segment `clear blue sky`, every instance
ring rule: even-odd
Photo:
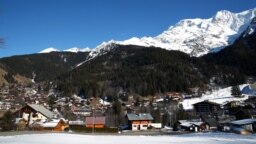
[[[166,30],[169,26],[174,25],[181,19],[190,18],[209,18],[216,14],[217,11],[225,9],[234,12],[239,12],[256,7],[256,0],[0,0],[0,37],[4,37],[5,43],[0,49],[0,57],[36,53],[48,47],[54,47],[62,50],[73,47],[78,47],[82,48],[87,47],[93,48],[101,43],[112,39],[117,40],[124,40],[132,37],[155,36]]]

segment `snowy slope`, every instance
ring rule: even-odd
[[[49,48],[47,48],[39,52],[40,53],[45,53],[56,52],[61,51],[55,48],[51,47]]]
[[[74,48],[70,48],[62,51],[65,52],[71,52],[75,53],[82,52],[90,52],[91,50],[91,49],[87,47],[88,48],[84,48],[72,47]],[[61,52],[61,51],[55,48],[51,47],[49,48],[47,48],[39,52],[40,53],[44,53],[57,52]]]
[[[183,100],[182,104],[184,109],[186,110],[193,109],[193,104],[207,100],[213,102],[220,104],[224,104],[231,101],[243,101],[247,99],[248,99],[248,95],[242,90],[248,86],[248,84],[242,84],[244,85],[240,85],[240,90],[241,88],[242,93],[244,96],[240,98],[236,98],[231,95],[231,87],[229,87],[222,89],[216,90],[210,93],[210,92],[207,93],[202,95],[202,97],[198,98],[187,99]]]
[[[155,37],[144,37],[140,38],[134,37],[127,40],[121,41],[113,41],[105,42],[98,46],[92,54],[94,56],[99,55],[95,53],[101,51],[97,49],[105,49],[106,52],[105,47],[109,47],[108,45],[118,44],[125,45],[136,45],[149,47],[150,46],[158,47],[163,48],[169,50],[178,50],[189,54],[192,56],[200,56],[206,54],[210,52],[215,52],[220,50],[226,46],[232,44],[236,38],[238,38],[246,29],[249,25],[251,21],[255,16],[256,8],[239,13],[233,13],[229,11],[225,10],[219,11],[216,15],[211,18],[207,19],[202,19],[198,18],[194,19],[188,19],[182,20],[175,25],[171,27],[167,30]]]

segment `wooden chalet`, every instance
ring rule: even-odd
[[[49,121],[47,121],[41,122],[43,121],[34,122],[34,123],[30,125],[30,128],[34,130],[43,130],[58,131],[64,131],[65,128],[69,127],[67,120],[63,119],[53,119]]]
[[[175,123],[175,125],[173,129],[175,130],[173,131],[191,131],[195,132],[207,130],[209,129],[209,126],[204,122],[199,119],[195,119],[197,120],[179,120],[179,121]]]
[[[198,113],[212,113],[210,114],[214,113],[217,113],[220,109],[220,105],[216,103],[208,101],[204,101],[197,103],[193,104],[194,108],[194,110]]]
[[[128,123],[130,127],[133,131],[142,130],[147,130],[153,120],[153,116],[152,118],[151,114],[147,113],[143,113],[141,114],[127,114],[128,122]]]
[[[106,124],[106,118],[104,117],[100,117],[97,116],[93,117],[86,117],[85,122],[85,126],[88,128],[104,128]]]
[[[25,119],[23,120],[27,121],[27,126],[31,125],[32,123],[40,121],[44,121],[54,119],[55,116],[54,113],[44,107],[40,105],[34,104],[27,104],[26,106],[17,111],[16,110],[15,116],[16,114],[16,119]]]

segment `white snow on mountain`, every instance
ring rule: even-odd
[[[40,53],[47,53],[53,52],[57,52],[61,51],[55,48],[51,47],[49,48],[47,48],[39,52]]]
[[[61,51],[55,48],[51,47],[49,48],[47,48],[39,52],[40,53],[44,53],[59,52],[71,52],[75,53],[82,52],[89,52],[93,50],[87,47],[88,48],[81,48],[75,47],[71,48]]]
[[[216,15],[211,18],[207,19],[202,19],[198,18],[194,19],[185,19],[180,21],[176,25],[172,26],[167,30],[155,37],[144,37],[140,38],[134,37],[127,40],[121,41],[113,41],[105,42],[98,46],[97,46],[96,50],[91,52],[91,56],[98,56],[97,52],[106,51],[115,44],[124,45],[136,45],[149,47],[151,46],[163,48],[169,50],[176,50],[184,52],[189,54],[192,56],[201,56],[210,52],[216,52],[229,45],[233,43],[246,29],[250,24],[251,20],[255,17],[256,8],[250,10],[244,11],[240,13],[233,13],[229,11],[225,10],[219,11]],[[101,48],[104,50],[99,50]]]
[[[182,104],[184,109],[187,110],[193,109],[193,104],[204,101],[208,101],[220,104],[222,105],[228,102],[233,101],[237,101],[241,102],[247,99],[248,99],[248,95],[249,94],[245,93],[243,89],[248,87],[248,84],[242,84],[244,85],[240,85],[240,90],[242,91],[242,95],[244,96],[238,98],[231,95],[231,87],[229,87],[221,89],[215,90],[212,92],[208,92],[202,95],[202,97],[189,99],[185,99],[180,103]]]
[[[82,62],[76,65],[78,66],[75,67],[78,67],[87,62],[88,61],[89,61],[97,56],[103,55],[107,53],[109,51],[117,46],[115,41],[111,40],[112,41],[104,42],[95,48],[96,49],[91,49],[91,51],[85,61]]]
[[[82,52],[87,52],[91,51],[91,49],[87,47],[88,48],[82,48],[74,47],[69,49],[63,50],[66,52],[71,52],[75,53]]]
[[[180,21],[175,25],[170,27],[165,31],[157,36],[153,37],[144,37],[140,38],[134,37],[127,40],[121,41],[110,40],[99,45],[94,49],[86,48],[79,48],[75,47],[63,51],[74,52],[84,52],[89,51],[90,53],[86,60],[78,65],[79,66],[95,57],[106,53],[110,50],[118,45],[135,45],[148,47],[152,46],[161,48],[169,50],[176,50],[181,51],[188,54],[192,56],[201,56],[211,52],[217,52],[223,48],[231,44],[249,27],[252,20],[256,15],[256,8],[238,13],[233,13],[229,11],[225,10],[220,11],[215,15],[208,19],[202,19],[198,18],[192,19],[185,19]],[[39,53],[45,53],[59,50],[52,48],[45,49]],[[247,33],[250,34],[254,32],[256,25],[250,27]]]

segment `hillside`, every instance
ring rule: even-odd
[[[4,79],[10,82],[14,82],[13,78],[18,76],[19,75],[25,77],[29,79],[33,79],[37,82],[48,80],[52,80],[54,78],[58,75],[69,71],[73,69],[79,63],[85,60],[88,54],[87,52],[83,53],[58,52],[51,52],[53,53],[36,54],[17,56],[9,57],[0,59],[0,63],[2,63],[0,66],[3,70],[7,72],[8,76],[6,75],[9,79]]]
[[[67,93],[76,93],[81,94],[87,97],[94,96],[101,96],[105,95],[110,96],[115,96],[123,92],[137,94],[145,96],[149,95],[153,95],[157,93],[163,93],[171,91],[186,92],[191,92],[189,88],[197,87],[206,88],[212,78],[214,78],[214,83],[221,85],[237,84],[244,81],[243,73],[242,75],[237,69],[215,65],[209,65],[202,59],[191,57],[184,53],[177,51],[170,51],[153,47],[145,47],[129,45],[128,46],[118,45],[106,53],[84,63],[84,64],[68,73],[59,77],[57,81],[59,90]],[[221,78],[225,76],[225,80]]]
[[[192,93],[194,88],[199,88],[196,95],[200,95],[205,91],[215,86],[222,87],[226,87],[240,84],[245,82],[247,76],[256,76],[256,64],[255,60],[256,54],[255,48],[256,42],[256,30],[255,25],[256,21],[255,17],[245,30],[235,42],[231,45],[218,52],[209,54],[202,57],[191,57],[184,53],[177,51],[170,51],[153,47],[144,47],[140,46],[111,44],[106,43],[100,48],[89,54],[87,61],[85,61],[78,67],[69,73],[58,77],[57,81],[59,90],[64,92],[67,94],[76,93],[85,97],[98,96],[103,96],[105,95],[114,97],[121,93],[127,93],[138,94],[144,96],[174,91]]]

